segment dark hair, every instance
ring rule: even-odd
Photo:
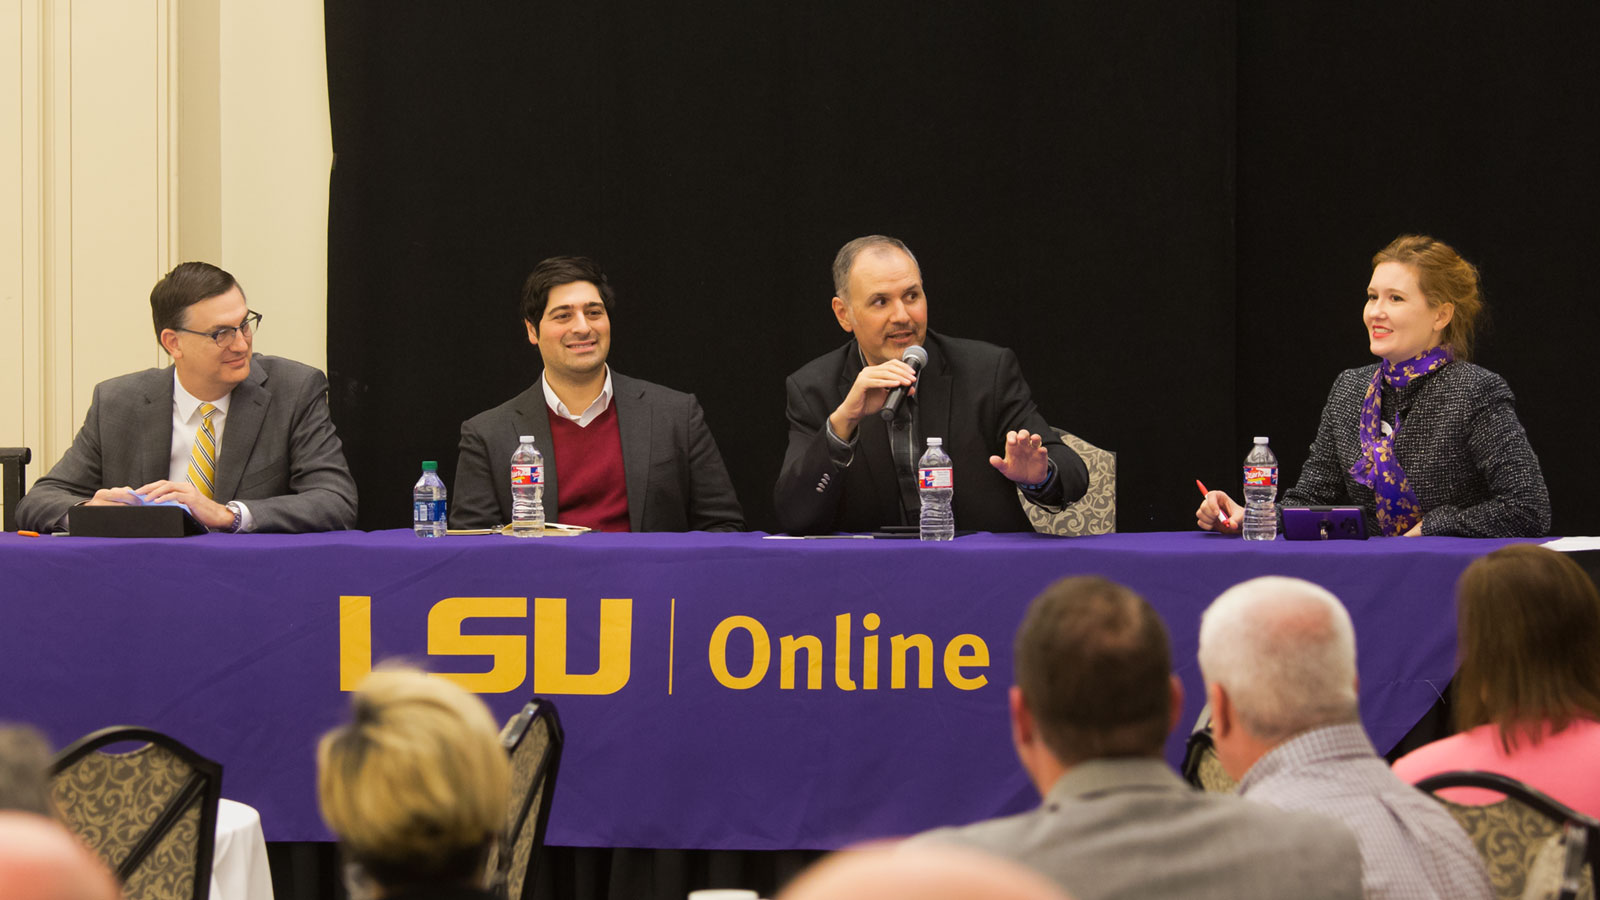
[[[212,264],[201,262],[186,262],[179,265],[155,284],[150,296],[154,327],[158,340],[163,330],[183,328],[187,308],[201,301],[224,294],[239,284],[231,274]]]
[[[550,291],[562,285],[578,282],[589,282],[595,286],[608,314],[613,310],[614,293],[605,274],[595,262],[587,257],[559,256],[541,260],[527,278],[522,289],[521,306],[523,318],[537,328],[547,305]]]
[[[1166,630],[1155,609],[1129,588],[1098,576],[1079,576],[1057,580],[1033,601],[1017,634],[1015,646],[1016,681],[1048,749],[1065,765],[1102,758],[1160,755],[1171,725],[1170,652]]]
[[[920,266],[910,248],[902,241],[893,237],[875,234],[856,238],[846,243],[836,254],[832,271],[835,295],[843,299],[848,299],[849,278],[855,260],[861,251],[874,247],[890,247],[900,250],[917,266],[920,274]]]
[[[1456,680],[1456,722],[1463,730],[1491,723],[1497,727],[1502,746],[1509,754],[1521,738],[1537,746],[1547,725],[1559,732],[1577,718],[1600,719],[1600,593],[1586,572],[1566,555],[1531,544],[1506,546],[1471,563],[1457,583],[1460,667]]]
[[[1426,235],[1401,235],[1373,256],[1372,268],[1386,262],[1394,262],[1413,267],[1417,273],[1419,287],[1430,309],[1436,309],[1446,303],[1454,305],[1452,317],[1440,336],[1441,344],[1449,346],[1455,359],[1468,360],[1473,352],[1476,332],[1486,315],[1477,268],[1458,254],[1450,245]]]

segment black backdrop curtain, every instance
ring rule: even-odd
[[[1600,328],[1600,291],[1590,273],[1596,242],[1600,6],[1586,0],[1541,5],[1149,0],[1120,4],[867,1],[595,3],[325,5],[334,151],[329,240],[329,363],[333,411],[361,491],[362,528],[405,527],[407,490],[427,458],[452,482],[459,422],[527,388],[539,369],[517,315],[517,289],[535,261],[561,252],[596,256],[618,289],[612,361],[619,370],[698,394],[754,529],[775,528],[770,489],[784,449],[783,376],[844,339],[829,313],[831,255],[847,238],[879,231],[905,238],[922,261],[934,328],[1015,348],[1046,419],[1119,453],[1119,529],[1129,531],[1192,528],[1196,478],[1233,489],[1251,435],[1269,434],[1292,484],[1336,372],[1370,361],[1359,319],[1371,254],[1400,232],[1424,231],[1451,242],[1482,268],[1493,320],[1477,359],[1507,377],[1551,488],[1557,533],[1600,533],[1600,491],[1586,466],[1600,441],[1590,345]]]

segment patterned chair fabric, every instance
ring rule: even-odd
[[[1596,865],[1600,867],[1600,822],[1566,807],[1546,795],[1509,777],[1483,772],[1451,772],[1426,778],[1416,786],[1434,795],[1465,829],[1484,861],[1499,900],[1593,900]],[[1507,795],[1495,803],[1476,805],[1456,803],[1437,796],[1438,791],[1454,787],[1479,787]]]
[[[491,887],[495,894],[507,900],[523,900],[533,894],[529,873],[534,855],[543,844],[564,740],[564,732],[554,705],[548,700],[535,698],[507,722],[501,734],[501,741],[510,756],[512,767],[512,783],[504,831],[488,862]]]
[[[170,737],[142,728],[114,727],[95,732],[61,751],[52,766],[51,793],[65,824],[104,860],[122,882],[128,900],[204,900],[208,898],[221,778],[220,764],[200,756]],[[142,745],[126,752],[104,752],[103,747],[134,743]]]
[[[1222,765],[1215,749],[1211,723],[1211,712],[1208,704],[1201,710],[1187,743],[1182,773],[1187,780],[1196,787],[1210,793],[1231,793],[1236,790],[1238,782],[1229,775]]]
[[[1059,512],[1052,512],[1031,502],[1018,491],[1019,500],[1036,532],[1061,536],[1075,536],[1113,533],[1116,529],[1116,453],[1095,446],[1063,429],[1052,426],[1062,440],[1084,460],[1090,480],[1085,495]]]

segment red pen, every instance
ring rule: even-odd
[[[1225,524],[1231,524],[1225,509],[1219,501],[1219,516],[1221,521]],[[1198,479],[1196,479],[1196,484],[1204,498],[1208,496],[1209,492],[1203,483]]]

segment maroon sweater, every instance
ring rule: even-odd
[[[616,407],[614,403],[586,427],[547,410],[553,445],[559,519],[564,524],[585,526],[597,531],[628,532],[630,528],[624,469]]]

